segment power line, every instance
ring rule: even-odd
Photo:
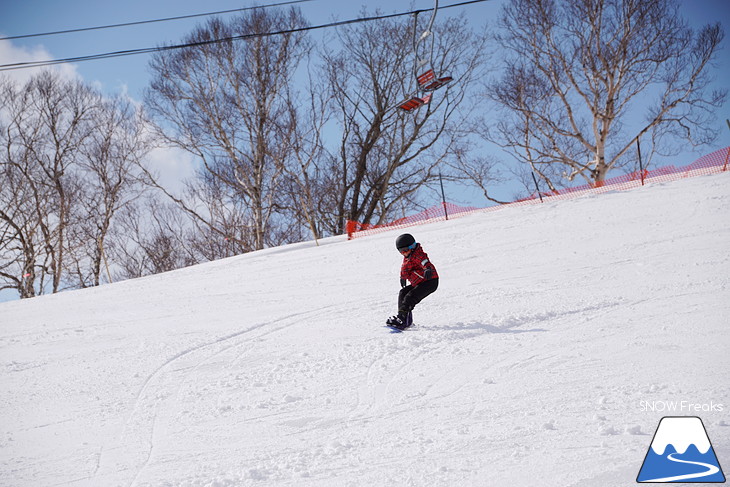
[[[0,40],[11,40],[62,34],[74,33],[97,30],[147,24],[200,17],[217,15],[278,6],[309,2],[313,0],[294,0],[271,4],[237,9],[224,10],[213,12],[186,15],[157,19],[106,25],[91,27],[71,29],[40,33],[20,35],[4,37],[0,37]]]
[[[358,18],[313,26],[256,34],[249,34],[189,43],[165,46],[126,50],[44,61],[25,62],[0,65],[0,72],[13,70],[47,66],[75,62],[79,62],[158,52],[193,47],[198,47],[208,45],[254,38],[289,34],[335,27],[346,25],[411,15],[431,10],[433,9],[424,9],[392,14]],[[485,2],[489,0],[471,0],[440,7],[441,9],[450,8]]]

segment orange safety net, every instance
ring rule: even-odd
[[[706,155],[689,165],[683,167],[667,166],[648,171],[638,171],[604,180],[598,184],[590,184],[546,192],[534,193],[528,197],[508,204],[483,208],[463,207],[449,203],[444,203],[434,206],[415,214],[387,223],[378,225],[366,224],[348,220],[346,224],[348,239],[415,225],[465,216],[473,213],[493,211],[508,207],[532,204],[543,202],[575,198],[584,195],[627,190],[639,187],[646,183],[665,182],[691,177],[727,171],[730,167],[730,146]]]

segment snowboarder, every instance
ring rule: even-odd
[[[401,288],[398,299],[398,314],[385,320],[388,325],[402,330],[412,325],[412,309],[426,297],[437,290],[439,282],[439,277],[435,267],[419,243],[417,243],[411,234],[402,234],[396,240],[396,248],[404,257],[400,273],[400,280]],[[406,285],[408,280],[410,284]]]

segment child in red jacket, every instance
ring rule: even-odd
[[[438,287],[439,277],[435,267],[426,254],[420,244],[416,242],[413,236],[409,234],[402,234],[396,240],[396,248],[404,257],[400,273],[401,288],[398,299],[398,314],[386,320],[387,324],[402,330],[412,325],[412,309],[427,296],[435,292]],[[407,280],[410,284],[406,285]]]

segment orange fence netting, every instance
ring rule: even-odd
[[[546,192],[534,193],[527,198],[503,205],[484,208],[470,207],[464,207],[449,203],[442,203],[415,214],[388,223],[377,225],[365,224],[347,220],[346,229],[349,239],[399,228],[403,228],[420,224],[464,216],[472,213],[493,211],[508,207],[533,204],[544,202],[575,198],[584,195],[626,190],[639,187],[646,183],[665,182],[702,175],[720,173],[728,170],[730,159],[730,146],[701,157],[693,163],[684,167],[666,166],[650,171],[638,171],[605,180],[599,185],[585,185]]]

